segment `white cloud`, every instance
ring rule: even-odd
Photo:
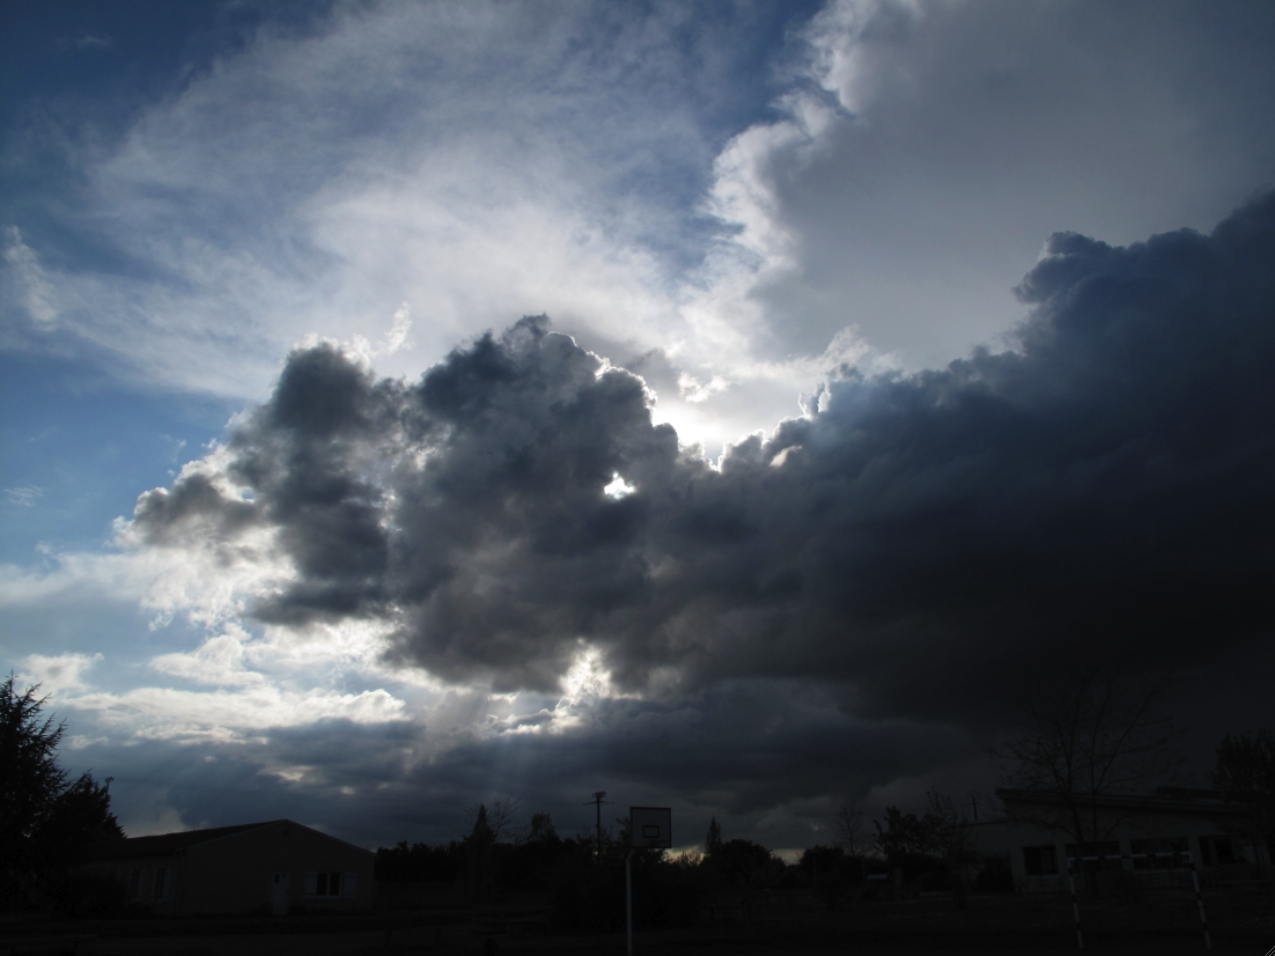
[[[150,668],[160,673],[185,679],[193,682],[218,686],[252,686],[264,684],[266,679],[261,673],[247,669],[244,644],[250,637],[239,625],[229,624],[225,633],[210,638],[194,651],[186,653],[171,653],[152,658],[149,664]]]
[[[73,751],[85,750],[99,745],[109,743],[111,738],[103,736],[92,737],[85,735],[73,735],[65,739],[65,743],[68,748]]]
[[[383,350],[384,354],[392,354],[403,348],[412,348],[411,344],[406,340],[411,328],[410,303],[404,301],[393,315],[393,325],[387,336]]]
[[[59,315],[58,297],[49,275],[41,264],[37,255],[23,240],[20,230],[15,226],[6,226],[2,256],[7,268],[10,305],[15,307],[15,313],[24,313],[37,328],[48,328]]]
[[[56,698],[60,708],[96,714],[99,726],[108,736],[82,735],[72,742],[72,749],[84,749],[123,733],[127,738],[200,742],[241,743],[259,739],[256,733],[272,729],[297,727],[331,719],[345,719],[360,724],[407,720],[406,703],[381,687],[347,694],[324,689],[321,685],[351,664],[356,675],[374,656],[366,646],[351,657],[347,644],[343,657],[321,643],[291,649],[250,644],[250,635],[233,622],[192,652],[162,654],[151,659],[150,668],[160,674],[218,688],[210,691],[140,686],[115,694],[91,688],[86,673],[103,660],[103,654],[28,655],[20,661],[19,681],[42,686],[40,691]],[[263,663],[278,679],[252,667]],[[300,683],[303,689],[293,689],[286,685]]]
[[[196,828],[186,823],[180,811],[166,804],[148,807],[145,811],[126,817],[121,821],[128,836],[137,837],[183,832]]]
[[[780,119],[754,125],[733,138],[716,161],[710,209],[740,230],[711,263],[707,293],[691,307],[723,316],[720,323],[749,339],[760,355],[816,355],[838,331],[852,325],[876,352],[893,353],[909,367],[938,366],[1004,334],[1022,315],[1010,291],[1029,268],[1045,236],[1065,228],[1119,243],[1185,225],[1208,229],[1270,177],[1264,159],[1275,146],[1268,123],[1255,139],[1253,121],[1273,98],[1252,85],[1260,74],[1269,88],[1273,69],[1251,48],[1230,42],[1261,16],[1235,7],[1209,18],[1198,8],[1177,8],[1177,16],[1147,18],[1144,8],[1025,3],[1008,7],[984,3],[917,4],[898,0],[845,0],[829,4],[806,28],[808,88],[799,87],[779,100]]]
[[[22,659],[19,677],[22,683],[40,685],[41,693],[61,698],[68,692],[81,692],[87,689],[86,673],[104,659],[102,654],[65,653],[51,656],[32,654]]]
[[[148,581],[161,570],[162,556],[155,554],[130,555],[82,553],[51,553],[52,568],[25,568],[14,565],[0,565],[0,607],[14,608],[39,606],[53,600],[71,597],[136,602],[144,596]]]
[[[905,51],[912,32],[925,13],[925,7],[914,0],[834,0],[813,21],[806,32],[812,51],[809,73],[826,89],[834,93],[843,109],[854,116],[865,113],[886,87],[908,82],[910,77]]]
[[[119,521],[113,550],[100,553],[46,551],[44,566],[23,568],[15,565],[0,565],[0,608],[33,608],[53,602],[106,602],[139,605],[153,613],[152,627],[162,627],[178,616],[200,626],[215,627],[238,616],[251,598],[267,593],[292,576],[291,567],[278,554],[270,533],[248,534],[234,544],[232,562],[217,540],[194,534],[179,547],[144,546],[133,538],[128,522]],[[201,462],[194,462],[186,468],[201,466]]]
[[[96,712],[103,725],[135,734],[138,738],[187,742],[210,740],[233,742],[250,739],[249,734],[272,729],[303,726],[331,719],[343,719],[359,724],[378,724],[406,719],[403,702],[381,688],[348,695],[318,689],[296,692],[270,686],[254,685],[238,691],[197,692],[155,687],[139,687],[121,694],[85,693],[64,703],[75,710]]]

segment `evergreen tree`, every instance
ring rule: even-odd
[[[47,698],[37,697],[38,685],[18,693],[12,673],[0,686],[0,899],[9,907],[28,906],[76,863],[82,850],[91,844],[125,835],[110,810],[109,779],[101,785],[87,772],[71,783],[56,761],[56,751],[64,734],[65,726],[42,714]]]
[[[705,854],[711,857],[721,849],[722,843],[721,829],[715,818],[711,818],[705,841]]]
[[[471,902],[490,902],[495,897],[495,878],[493,856],[495,836],[488,819],[488,811],[485,805],[480,805],[477,810],[475,823],[469,836],[465,839],[468,876]]]

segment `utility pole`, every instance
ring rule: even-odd
[[[600,860],[602,844],[601,811],[601,807],[604,803],[610,803],[613,801],[603,801],[606,795],[606,791],[599,791],[592,794],[593,799],[583,805],[595,804],[596,810],[596,859]]]

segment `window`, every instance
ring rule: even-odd
[[[357,897],[357,874],[353,872],[325,871],[310,871],[305,873],[305,896],[309,898],[340,898],[351,899]]]
[[[1202,863],[1209,866],[1216,865],[1233,865],[1239,861],[1236,851],[1235,842],[1231,837],[1200,837]]]
[[[157,901],[167,900],[169,896],[169,870],[166,868],[158,868],[155,872],[153,891],[153,899]]]
[[[1056,875],[1058,872],[1056,850],[1053,845],[1023,847],[1025,869],[1028,876]]]
[[[1083,868],[1080,860],[1076,859],[1079,855],[1076,844],[1067,844],[1066,849],[1066,855],[1073,860],[1073,866],[1077,871],[1090,867],[1102,870],[1117,869],[1122,869],[1121,853],[1119,841],[1099,841],[1085,845],[1084,857],[1097,857],[1101,859],[1084,861]]]
[[[1132,862],[1135,870],[1163,869],[1185,867],[1188,848],[1188,839],[1184,836],[1132,840],[1130,844],[1131,852],[1134,856]],[[1136,854],[1152,854],[1143,857]],[[1174,855],[1158,855],[1169,853]]]
[[[141,899],[144,885],[145,870],[141,869],[134,869],[130,872],[128,886],[128,900],[137,900]]]

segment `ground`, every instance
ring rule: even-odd
[[[847,952],[899,956],[939,952],[1034,953],[1077,949],[1071,902],[1065,897],[973,896],[963,913],[942,895],[895,903],[855,903],[829,911],[809,897],[773,895],[753,906],[750,920],[724,906],[715,911],[718,918],[679,928],[640,928],[635,937],[635,953],[657,956],[800,953],[810,956]],[[626,951],[623,930],[583,936],[549,935],[533,912],[513,913],[494,908],[483,913],[433,911],[348,917],[298,917],[246,920],[143,919],[139,920],[18,921],[0,925],[0,954],[18,937],[94,936],[79,944],[78,956],[334,956],[388,952],[396,954],[460,953],[539,956],[554,954],[619,956]],[[1193,896],[1187,892],[1136,900],[1081,901],[1087,951],[1140,954],[1204,951],[1204,938]],[[1239,895],[1215,890],[1205,900],[1215,950],[1263,955],[1275,945],[1275,902],[1268,892]],[[17,954],[71,952],[69,943],[53,942],[20,946]]]

